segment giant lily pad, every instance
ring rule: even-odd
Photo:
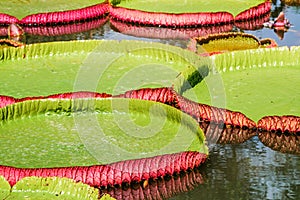
[[[256,121],[264,116],[273,115],[293,115],[300,116],[300,95],[299,88],[300,84],[299,80],[300,72],[300,48],[295,46],[290,49],[286,47],[239,51],[211,56],[215,63],[215,68],[211,70],[208,76],[201,83],[197,85],[191,90],[183,94],[199,102],[226,108],[244,113],[247,116]]]
[[[194,49],[198,54],[209,53],[213,54],[214,53],[220,53],[228,51],[232,51],[250,49],[254,49],[268,47],[275,47],[277,46],[276,42],[271,39],[268,39],[260,40],[256,37],[254,35],[238,32],[228,32],[226,33],[212,34],[202,37],[194,38],[191,40],[189,49]]]
[[[144,11],[151,12],[175,13],[186,13],[209,12],[227,12],[231,13],[235,16],[243,11],[248,9],[248,8],[256,6],[261,3],[265,3],[265,0],[242,0],[238,1],[234,0],[227,0],[222,4],[217,0],[213,0],[209,1],[205,0],[173,0],[171,4],[169,0],[160,0],[159,3],[154,0],[146,0],[142,1],[134,0],[109,0],[115,6]]]
[[[164,0],[159,2],[151,0],[141,1],[133,1],[112,0],[109,2],[113,5],[110,10],[110,17],[121,21],[138,24],[154,26],[179,27],[201,26],[206,25],[212,25],[228,23],[233,23],[235,19],[238,21],[251,19],[253,18],[260,17],[269,12],[271,7],[269,1],[227,1],[222,4],[216,1],[177,0],[171,4],[167,1]]]
[[[41,178],[43,177],[27,177],[22,179],[15,184],[12,188],[2,175],[0,177],[0,198],[8,200],[17,199],[44,199],[42,200],[51,199],[62,199],[85,200],[99,199],[99,190],[82,183],[78,183],[71,179],[55,177]],[[106,194],[102,194],[100,200],[115,200],[110,195]]]
[[[11,188],[9,184],[2,175],[1,177],[0,175],[0,199],[5,199],[5,197],[7,197],[9,195],[10,191]]]
[[[128,90],[146,87],[157,87],[164,86],[171,87],[173,84],[179,87],[188,80],[192,82],[199,82],[201,78],[207,74],[210,61],[199,57],[195,54],[177,47],[162,44],[137,41],[73,41],[69,42],[61,42],[45,43],[30,45],[20,48],[6,48],[0,49],[0,78],[3,84],[0,85],[1,95],[6,95],[16,97],[39,96],[46,96],[50,94],[61,93],[81,90],[103,92],[111,94],[118,94],[123,93]],[[195,76],[195,71],[199,71]]]
[[[169,27],[141,26],[136,24],[132,24],[112,19],[110,19],[110,24],[112,29],[119,32],[123,34],[131,35],[137,37],[151,38],[168,39],[187,39],[206,36],[210,34],[214,34],[219,33],[228,32],[232,30],[234,25],[240,29],[245,30],[252,30],[261,29],[264,23],[269,20],[270,16],[268,15],[263,15],[262,17],[249,20],[245,21],[235,21],[234,23],[217,25],[211,26],[206,26],[194,28],[176,28],[176,29]]]
[[[203,133],[196,122],[191,117],[172,107],[159,103],[150,101],[123,99],[79,99],[73,100],[45,99],[43,100],[27,101],[10,105],[0,109],[1,128],[0,133],[1,142],[0,165],[29,168],[75,166],[81,166],[101,164],[108,164],[114,162],[126,160],[143,158],[186,151],[195,151],[207,154],[207,150]]]
[[[94,200],[98,199],[99,195],[98,189],[94,188],[82,183],[77,183],[73,180],[65,178],[52,177],[46,178],[30,177],[26,177],[21,180],[14,185],[10,194],[5,199],[9,200],[18,199],[42,199],[44,200],[57,199],[84,200],[82,199],[90,200],[94,199]]]
[[[47,1],[39,0],[35,0],[25,1],[19,0],[17,1],[1,1],[0,4],[0,13],[4,13],[9,14],[16,17],[20,19],[24,18],[26,16],[33,14],[49,12],[55,12],[62,11],[79,9],[85,7],[105,2],[105,0],[83,0],[67,1],[55,0]]]

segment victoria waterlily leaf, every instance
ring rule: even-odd
[[[1,1],[0,4],[0,13],[4,13],[17,17],[18,19],[22,19],[26,16],[33,14],[51,12],[56,12],[60,11],[73,10],[82,8],[105,2],[105,0],[81,0],[69,1],[53,0],[49,1],[35,0],[25,1],[19,0],[17,1]]]
[[[180,73],[188,68],[193,72],[198,70],[198,76],[197,83],[208,73],[208,66],[211,60],[198,57],[193,53],[174,46],[157,43],[153,43],[138,41],[110,41],[81,41],[61,42],[43,43],[30,45],[20,48],[10,48],[0,49],[0,78],[3,84],[0,85],[1,95],[5,95],[12,96],[17,98],[31,96],[46,96],[50,94],[61,93],[75,91],[96,91],[101,93],[118,94],[123,93],[128,90],[144,87],[156,87],[177,85],[179,87],[190,79],[192,80],[189,74],[179,75]],[[194,85],[191,81],[190,85]]]
[[[9,200],[18,199],[39,199],[48,200],[57,199],[88,200],[99,199],[99,190],[95,188],[89,186],[80,182],[75,182],[74,180],[66,178],[52,177],[45,178],[37,177],[27,177],[22,179],[15,184],[12,188],[6,180],[0,175],[0,198]],[[108,194],[103,194],[99,200],[115,200]]]
[[[119,20],[110,19],[110,24],[112,29],[121,33],[138,37],[154,38],[165,39],[187,39],[206,36],[210,34],[214,34],[228,32],[232,30],[234,25],[240,29],[245,30],[254,30],[261,29],[264,23],[270,19],[270,15],[266,14],[259,18],[255,18],[250,20],[244,21],[235,21],[234,23],[218,25],[211,26],[207,26],[192,28],[185,28],[187,27],[179,28],[166,27],[144,26],[118,21]]]
[[[0,176],[0,199],[5,199],[5,196],[6,198],[9,194],[11,189],[10,185],[5,179],[3,176]]]
[[[263,0],[253,0],[249,1],[245,0],[238,1],[232,0],[228,0],[220,5],[219,1],[215,0],[208,1],[204,0],[175,0],[171,3],[167,0],[161,0],[158,2],[154,0],[146,0],[142,1],[134,0],[110,0],[111,4],[115,6],[127,8],[131,9],[135,9],[150,12],[176,13],[186,13],[209,12],[227,12],[231,13],[235,16],[243,11],[262,3],[266,2]]]
[[[47,178],[31,177],[27,177],[22,179],[13,186],[10,195],[5,199],[9,200],[18,199],[43,199],[45,200],[56,199],[89,200],[98,199],[99,193],[98,189],[94,188],[82,183],[77,183],[73,180],[65,178],[51,177]]]
[[[239,32],[229,32],[227,33],[213,34],[202,37],[194,38],[195,41],[190,44],[195,46],[197,47],[188,47],[191,49],[195,49],[198,55],[199,54],[208,53],[232,51],[239,50],[254,49],[266,47],[272,47],[277,46],[276,42],[271,39],[265,39],[261,41],[253,35]]]
[[[181,0],[176,0],[171,4],[165,0],[157,2],[152,0],[140,1],[134,1],[112,0],[109,2],[113,5],[110,9],[110,17],[122,21],[137,24],[153,26],[180,27],[189,27],[220,24],[233,23],[235,19],[239,21],[243,20],[247,20],[258,17],[270,12],[271,6],[269,1],[256,0],[250,1],[227,1],[222,4],[214,0],[213,1]]]
[[[236,51],[234,52],[215,55],[211,57],[215,63],[215,69],[211,69],[211,71],[204,81],[197,85],[191,90],[186,92],[184,95],[200,102],[221,107],[225,107],[231,110],[240,111],[253,120],[256,121],[265,116],[276,115],[300,115],[299,104],[300,95],[299,91],[300,59],[300,47],[292,47],[289,49],[286,47],[279,48],[268,48],[253,50]]]
[[[186,151],[194,151],[207,154],[207,150],[203,133],[196,122],[189,116],[170,106],[156,102],[139,100],[116,98],[118,99],[78,99],[74,100],[50,99],[27,101],[10,105],[0,109],[1,127],[0,133],[1,137],[0,165],[29,168],[50,167],[79,166],[87,166],[101,164],[107,164],[119,161],[143,158]]]

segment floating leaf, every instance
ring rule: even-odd
[[[207,53],[219,52],[234,51],[238,50],[255,49],[263,47],[267,47],[272,45],[273,47],[276,46],[276,42],[272,42],[274,41],[270,39],[269,40],[265,39],[262,42],[257,39],[254,35],[237,32],[229,32],[227,33],[213,34],[202,37],[192,39],[195,40],[197,44],[196,47],[188,47],[190,48],[194,48],[198,49],[196,50],[198,54]],[[194,42],[191,43],[194,44]]]
[[[20,0],[16,1],[1,1],[0,4],[0,13],[4,13],[9,14],[18,18],[21,19],[28,15],[40,13],[61,11],[72,10],[90,6],[104,2],[106,1],[104,0],[79,0],[69,1],[53,0],[49,1],[33,0],[27,1]]]
[[[135,9],[149,12],[153,12],[176,13],[185,13],[208,12],[228,12],[233,14],[234,16],[243,11],[248,9],[248,8],[256,6],[261,3],[266,2],[263,0],[238,0],[240,1],[232,0],[227,0],[222,2],[222,4],[217,0],[209,0],[211,1],[203,0],[173,0],[171,4],[169,0],[160,0],[159,2],[155,0],[145,0],[141,1],[135,0],[122,0],[114,1],[116,0],[109,1],[115,6],[127,8],[131,9]]]
[[[249,3],[249,1],[232,1],[230,0],[223,4],[219,4],[219,2],[213,1],[205,1],[188,0],[190,1],[177,0],[171,4],[165,0],[157,2],[152,0],[140,1],[124,1],[112,1],[113,6],[110,9],[110,17],[124,22],[149,26],[170,27],[193,27],[211,25],[232,23],[235,21],[242,21],[260,17],[271,11],[271,5],[269,1],[258,1],[254,0]],[[251,4],[255,2],[256,4]]]
[[[172,107],[157,102],[128,99],[78,99],[74,100],[51,99],[43,100],[27,101],[10,105],[0,109],[1,128],[0,133],[1,142],[0,165],[29,168],[46,167],[81,166],[100,164],[107,164],[119,161],[143,158],[186,151],[195,151],[207,154],[204,136],[197,123],[191,117]]]
[[[0,175],[0,199],[5,199],[5,197],[7,197],[9,195],[11,188],[9,184],[2,175],[1,177]]]
[[[0,49],[0,78],[3,83],[0,86],[1,95],[6,95],[16,97],[39,96],[46,96],[50,94],[61,93],[75,91],[94,91],[102,93],[117,94],[123,93],[128,90],[146,87],[159,87],[164,86],[171,87],[173,84],[179,91],[183,84],[190,80],[192,85],[200,81],[207,73],[210,60],[206,58],[200,58],[195,54],[181,48],[162,44],[137,41],[106,41],[81,41],[61,42],[43,43],[30,45],[20,48],[8,48]],[[192,74],[180,73],[188,69]],[[191,79],[197,75],[197,79]]]
[[[27,177],[22,179],[13,186],[10,195],[6,198],[7,200],[20,199],[38,199],[49,200],[56,199],[89,200],[98,199],[99,193],[98,189],[94,188],[82,183],[77,183],[73,180],[65,178],[51,177],[46,178],[32,177]]]
[[[232,30],[233,26],[232,24],[228,24],[212,26],[193,28],[168,28],[148,26],[141,26],[133,24],[127,23],[112,19],[110,19],[110,24],[112,29],[119,32],[123,34],[131,35],[137,37],[151,38],[164,39],[190,39],[190,38],[203,36],[209,34],[217,33],[222,32],[227,32]],[[247,24],[249,23],[248,21]]]
[[[225,107],[231,110],[240,111],[250,118],[256,121],[265,116],[276,115],[300,115],[300,106],[299,102],[300,96],[299,90],[300,60],[300,47],[292,47],[289,49],[286,47],[279,48],[268,48],[253,50],[238,51],[234,52],[215,55],[211,57],[214,61],[216,67],[210,71],[209,75],[199,84],[191,90],[186,92],[184,95],[199,102],[220,107]]]

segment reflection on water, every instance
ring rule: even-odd
[[[294,134],[278,133],[270,131],[271,132],[263,131],[258,133],[258,136],[261,142],[265,145],[269,147],[274,150],[279,151],[283,153],[290,153],[300,155],[300,135]]]
[[[113,188],[105,189],[101,190],[101,194],[108,193],[113,197],[117,199],[129,200],[138,199],[145,199],[158,200],[167,199],[171,197],[187,191],[192,190],[200,184],[203,184],[203,179],[201,173],[199,169],[194,169],[194,170],[183,172],[172,177],[165,177],[164,179],[160,179],[142,182],[144,183],[142,185],[138,184],[134,184],[130,186],[121,188]]]
[[[278,15],[279,13],[283,11],[285,13],[285,17],[291,22],[292,25],[293,26],[286,31],[278,31],[271,29],[264,28],[256,31],[244,31],[251,34],[252,34],[256,36],[260,39],[265,38],[272,38],[276,41],[279,46],[291,46],[300,45],[300,22],[299,18],[300,14],[300,5],[296,6],[289,6],[284,4],[283,1],[279,1],[273,0],[272,9],[270,20],[274,20]]]
[[[264,146],[257,137],[255,137],[242,144],[234,145],[215,145],[210,147],[210,158],[204,168],[205,183],[203,185],[199,185],[196,189],[187,193],[177,196],[171,199],[299,199],[300,195],[300,157],[292,154],[285,154],[271,150],[270,148]]]

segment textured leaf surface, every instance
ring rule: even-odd
[[[46,178],[30,177],[26,177],[21,180],[15,184],[12,188],[12,192],[10,194],[6,199],[10,200],[17,199],[38,199],[49,200],[56,199],[89,200],[98,199],[98,189],[94,188],[82,183],[77,183],[73,180],[65,178],[52,177]]]
[[[0,85],[1,95],[6,95],[19,98],[29,96],[46,96],[50,94],[61,93],[81,90],[103,92],[111,94],[118,94],[123,93],[128,90],[144,87],[156,87],[165,86],[169,87],[173,84],[179,87],[185,83],[185,76],[188,80],[193,72],[198,70],[204,75],[208,68],[209,59],[199,58],[196,54],[180,48],[165,44],[134,41],[74,41],[70,42],[61,42],[45,43],[30,45],[20,48],[10,48],[0,49],[0,79],[4,84]],[[179,73],[188,69],[188,73]]]
[[[9,195],[11,188],[9,184],[2,175],[1,177],[0,175],[0,199],[5,199],[5,197],[7,197]]]
[[[213,56],[216,68],[212,70],[205,80],[183,95],[185,95],[199,102],[211,105],[222,106],[232,110],[239,111],[255,121],[267,115],[300,115],[300,94],[299,90],[300,82],[300,47],[292,47],[290,51],[286,46],[279,48],[264,49],[240,51]]]
[[[135,159],[180,152],[185,151],[196,151],[207,153],[204,136],[197,123],[191,117],[172,107],[160,103],[148,101],[124,99],[77,99],[76,101],[68,100],[55,100],[45,100],[27,101],[8,106],[0,110],[1,127],[0,131],[1,145],[0,155],[1,165],[20,167],[56,167],[85,165],[106,164],[123,160]]]
[[[97,4],[104,2],[104,0],[76,0],[72,1],[52,0],[46,0],[48,1],[40,0],[17,0],[15,1],[0,1],[0,13],[4,13],[9,14],[16,17],[20,19],[28,15],[32,14],[48,12],[66,11],[67,10],[79,9],[85,7]]]
[[[230,0],[222,1],[222,5],[218,0],[209,0],[211,1],[203,0],[173,0],[171,4],[169,0],[146,0],[142,1],[136,0],[109,0],[116,6],[152,12],[180,13],[204,12],[221,12],[223,11],[232,13],[234,16],[245,10],[264,2],[264,0],[250,0],[252,1],[246,0]]]

